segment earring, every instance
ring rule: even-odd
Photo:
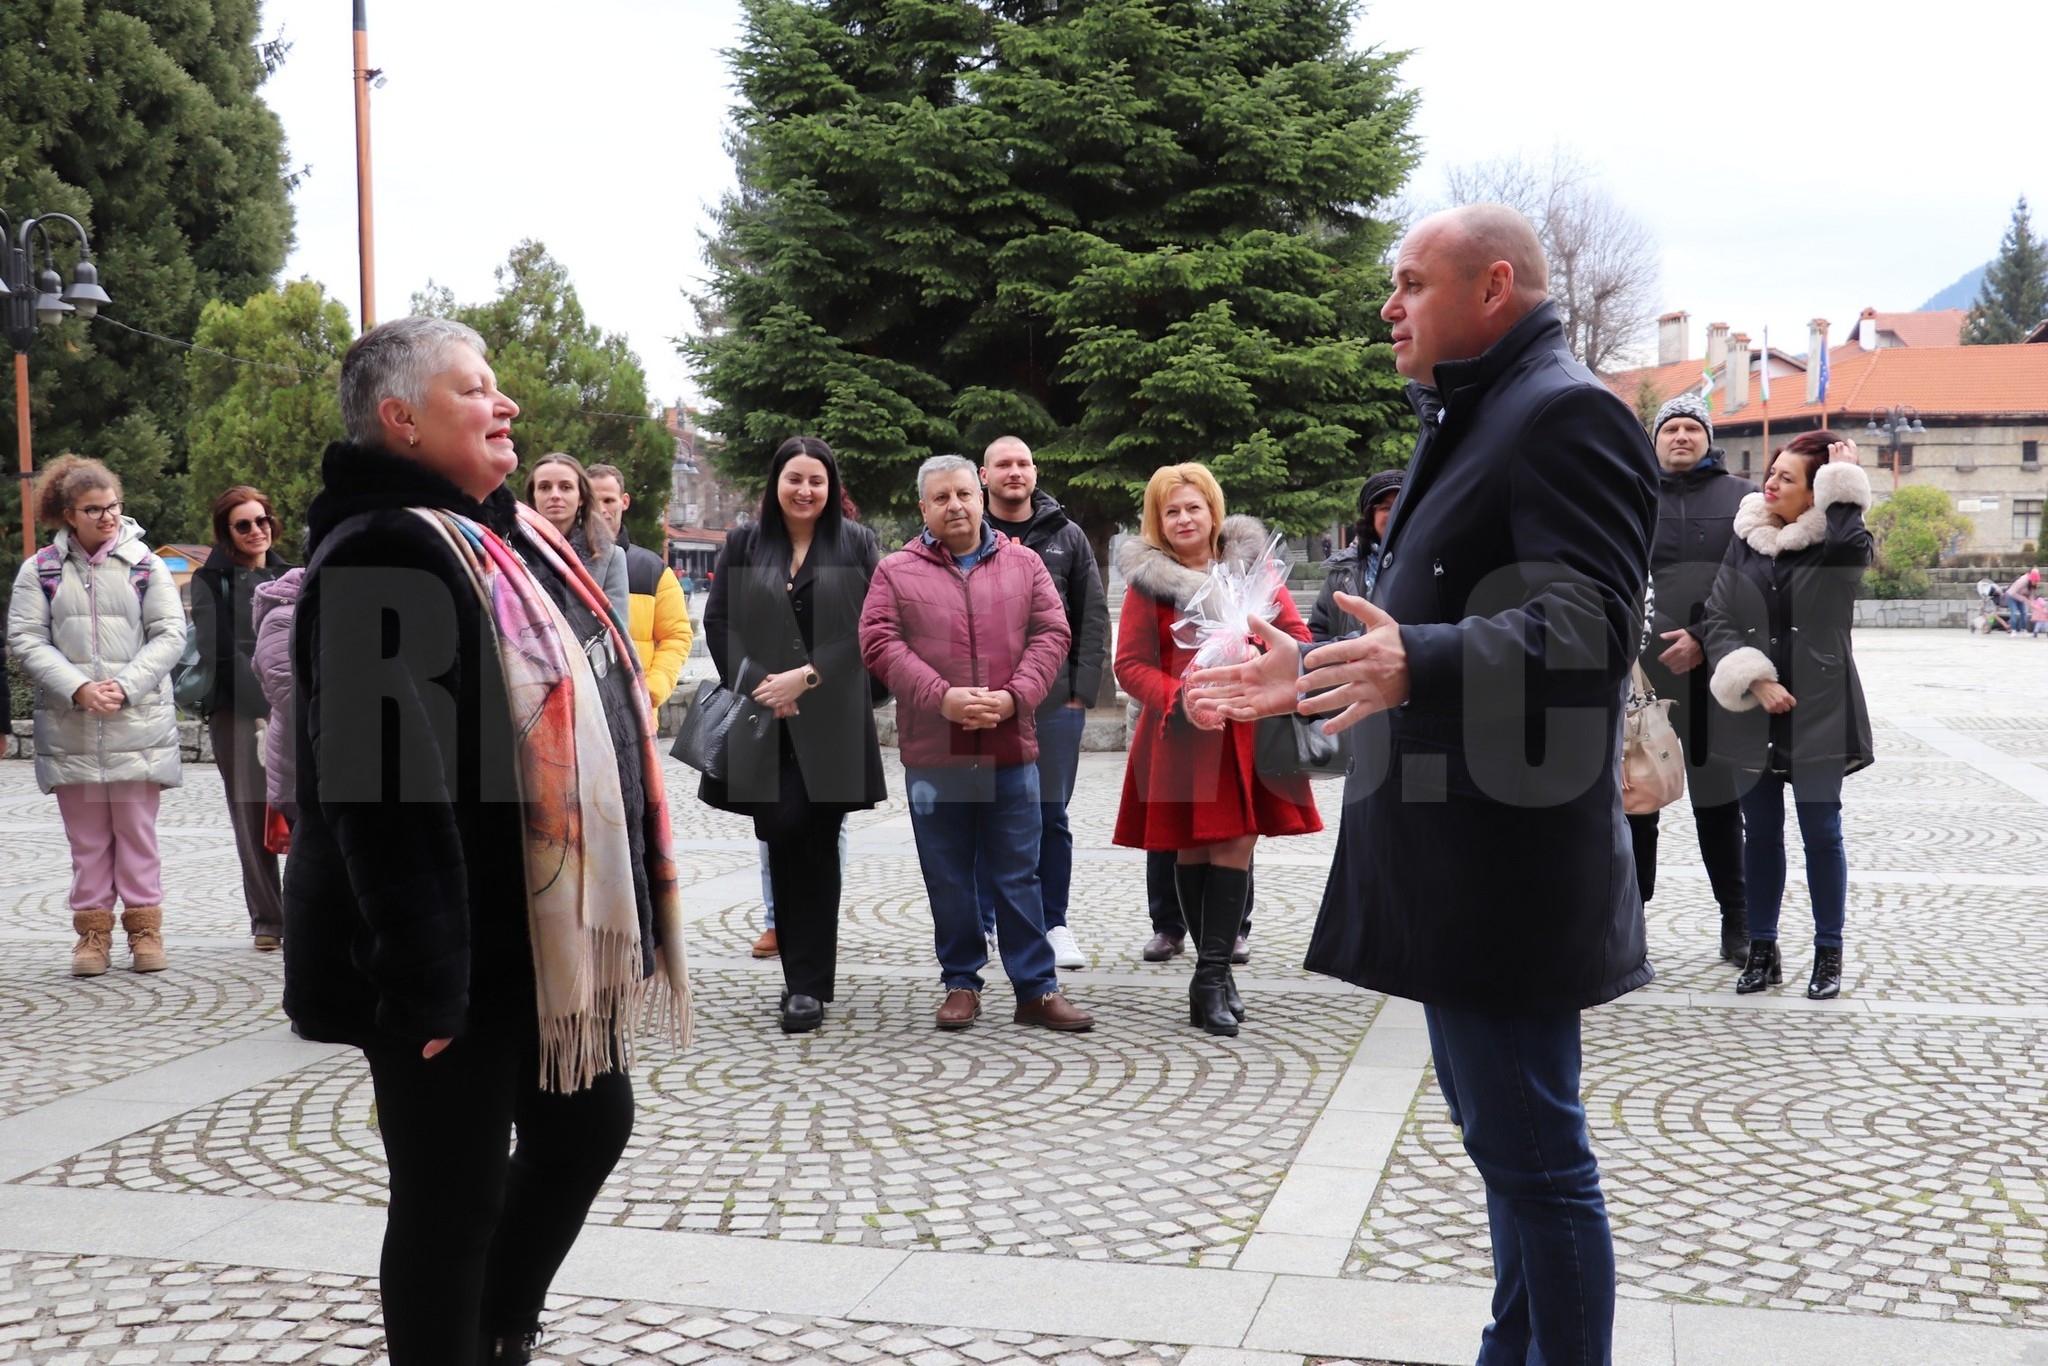
[[[409,432],[408,437],[409,447],[417,447],[418,441],[416,432]]]

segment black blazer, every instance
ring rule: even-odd
[[[733,531],[719,555],[703,618],[705,641],[722,683],[748,692],[767,674],[810,665],[820,674],[821,684],[802,697],[797,716],[775,726],[776,744],[734,748],[728,781],[703,778],[699,798],[717,808],[756,816],[779,801],[783,751],[791,751],[810,806],[849,810],[870,808],[888,799],[874,716],[878,690],[861,657],[858,623],[881,548],[873,532],[857,523],[842,522],[837,538],[817,537],[794,581],[787,576],[787,559],[766,547],[758,525]]]
[[[294,566],[271,550],[262,569],[250,570],[235,566],[230,549],[216,544],[191,581],[191,626],[200,648],[213,654],[214,688],[197,710],[202,717],[224,709],[247,717],[267,717],[270,707],[253,670],[254,629],[252,613],[255,587],[283,575]]]
[[[1553,306],[1542,304],[1479,358],[1438,365],[1435,389],[1410,386],[1423,431],[1383,542],[1372,601],[1398,621],[1412,681],[1409,702],[1358,727],[1337,853],[1306,966],[1371,989],[1452,1008],[1505,1012],[1571,1011],[1612,999],[1652,979],[1618,774],[1621,709],[1637,637],[1656,508],[1656,465],[1646,434],[1630,409],[1570,355]]]

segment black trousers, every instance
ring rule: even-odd
[[[462,1366],[480,1359],[483,1335],[517,1336],[537,1329],[547,1290],[631,1134],[634,1109],[631,1079],[621,1071],[602,1074],[591,1087],[566,1095],[539,1090],[537,1032],[531,1015],[520,1025],[484,1026],[427,1061],[416,1046],[366,1049],[390,1174],[390,1201],[379,1273],[388,1349],[392,1366]],[[508,1136],[516,1131],[516,1145],[508,1155]]]
[[[1173,871],[1178,856],[1175,851],[1147,851],[1146,880],[1149,915],[1155,932],[1184,938],[1187,930],[1179,902]],[[1245,910],[1240,933],[1249,938],[1252,926],[1252,913],[1255,902],[1254,858],[1247,868],[1247,886]]]
[[[1711,729],[1717,708],[1706,688],[1712,667],[1705,663],[1684,675],[1674,675],[1657,663],[1653,654],[1644,657],[1644,668],[1659,696],[1676,702],[1668,714],[1685,755],[1688,793],[1693,808],[1699,849],[1717,904],[1728,912],[1746,911],[1747,900],[1743,866],[1743,823],[1738,801],[1739,773],[1731,762],[1714,756]],[[1640,896],[1647,903],[1655,893],[1659,813],[1629,816]]]
[[[842,881],[838,845],[844,812],[785,800],[773,825],[757,820],[757,834],[766,841],[780,960],[788,993],[810,996],[822,1002],[833,1001],[836,987],[836,953]]]

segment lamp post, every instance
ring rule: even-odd
[[[37,325],[54,325],[73,313],[88,320],[111,300],[98,281],[86,228],[75,219],[60,213],[29,216],[16,226],[0,211],[0,315],[4,315],[6,339],[13,349],[24,557],[34,555],[34,520],[30,486],[34,472],[32,453],[27,349],[35,338]],[[81,254],[68,287],[63,284],[57,270],[48,226],[55,221],[68,225],[78,239]],[[41,271],[34,271],[33,246],[40,237],[45,261]]]
[[[1888,462],[1893,476],[1893,492],[1897,492],[1899,485],[1899,457],[1903,439],[1926,432],[1916,408],[1910,405],[1895,405],[1873,412],[1865,428],[1865,434],[1878,442],[1881,466]]]

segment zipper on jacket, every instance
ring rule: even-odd
[[[994,546],[991,550],[967,570],[961,571],[955,566],[962,588],[964,614],[967,622],[969,651],[970,677],[974,680],[970,686],[980,687],[979,678],[978,642],[972,605],[969,578],[972,573],[990,560],[997,552]],[[973,732],[974,755],[978,758],[983,752],[981,732]]]

